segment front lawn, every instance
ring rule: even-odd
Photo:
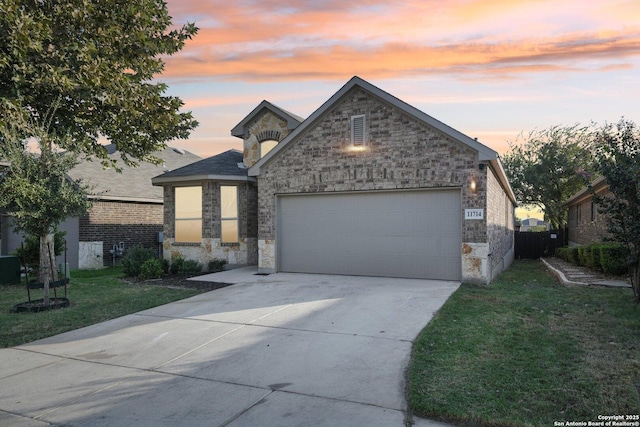
[[[94,271],[72,271],[70,285],[68,289],[68,297],[72,305],[68,308],[36,313],[10,313],[11,308],[16,304],[27,301],[27,294],[25,286],[0,286],[0,348],[11,347],[100,322],[195,295],[209,289],[179,289],[166,287],[155,284],[132,284],[122,280],[123,275],[120,267]],[[32,299],[42,298],[42,290],[31,290]],[[63,296],[63,288],[58,288],[58,297]],[[50,294],[53,298],[53,289]]]
[[[416,415],[458,423],[489,426],[554,426],[554,422],[580,422],[599,421],[598,415],[640,415],[640,307],[634,301],[631,289],[563,287],[536,261],[517,261],[490,285],[462,284],[416,340],[409,369],[409,404]]]

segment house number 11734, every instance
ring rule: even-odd
[[[482,219],[484,219],[484,209],[465,209],[465,220]]]

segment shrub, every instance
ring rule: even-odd
[[[586,266],[586,247],[584,246],[579,246],[578,249],[578,257],[577,262],[576,264],[580,266]]]
[[[173,252],[171,256],[171,261],[169,271],[172,274],[178,274],[184,262],[184,258],[182,256],[179,252]]]
[[[144,262],[141,266],[140,273],[140,277],[145,280],[150,279],[155,279],[161,277],[163,273],[163,266],[162,261],[156,258],[150,258]]]
[[[594,261],[595,259],[594,253],[595,245],[586,245],[583,250],[585,264],[588,268],[595,269],[596,265]]]
[[[165,274],[169,274],[170,270],[170,263],[168,260],[163,258],[161,261],[162,263],[163,273]]]
[[[607,274],[616,275],[622,275],[628,273],[628,249],[622,245],[610,243],[611,244],[603,244],[599,245],[599,259],[602,271]]]
[[[178,273],[183,274],[192,274],[201,273],[203,268],[202,264],[194,260],[183,260],[178,270]]]
[[[588,258],[589,265],[588,266],[593,269],[602,271],[602,267],[600,261],[601,248],[602,244],[598,243],[594,244],[590,244],[589,260]]]
[[[149,259],[155,258],[155,252],[151,249],[145,248],[140,245],[135,245],[128,250],[122,261],[123,270],[126,276],[140,276],[142,265]]]
[[[570,261],[570,251],[571,249],[567,247],[562,247],[564,248],[557,248],[555,252],[555,256],[566,261]]]
[[[577,246],[575,246],[570,248],[570,254],[569,252],[570,260],[571,262],[577,265],[579,264],[579,247]]]
[[[218,272],[223,270],[225,265],[227,264],[227,261],[223,259],[214,259],[208,262],[208,271],[211,272]]]

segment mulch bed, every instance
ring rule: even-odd
[[[210,291],[233,285],[229,283],[200,281],[194,280],[188,280],[189,278],[195,276],[174,275],[170,275],[157,279],[143,280],[129,277],[122,280],[124,280],[133,284],[148,286],[158,286],[174,288],[181,288],[196,289],[206,291]]]

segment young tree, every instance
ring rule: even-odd
[[[613,239],[623,244],[628,248],[630,256],[629,260],[630,274],[635,296],[640,300],[640,130],[634,122],[622,119],[616,124],[606,124],[595,132],[594,139],[592,146],[595,160],[594,164],[596,173],[605,178],[610,194],[596,194],[591,187],[594,200],[598,206],[600,212],[606,215],[608,231]]]
[[[54,146],[45,129],[39,127],[0,125],[0,156],[9,164],[3,170],[0,179],[0,208],[4,208],[12,215],[16,229],[24,231],[31,236],[38,236],[40,243],[39,281],[44,284],[44,304],[49,305],[49,282],[57,280],[56,269],[53,262],[55,251],[53,229],[69,216],[78,216],[84,214],[90,206],[86,198],[86,189],[81,183],[71,181],[67,176],[68,171],[76,164],[75,156],[61,152]],[[37,154],[26,149],[27,141],[20,136],[25,133],[30,134],[40,150]]]
[[[178,138],[186,138],[197,123],[189,112],[181,112],[182,102],[179,98],[165,95],[167,85],[155,79],[164,69],[163,57],[178,52],[198,30],[192,23],[173,29],[166,5],[162,0],[139,0],[134,2],[118,0],[3,0],[0,5],[0,123],[5,130],[0,139],[0,144],[6,146],[4,156],[11,155],[12,173],[4,177],[18,180],[23,195],[42,190],[28,180],[35,175],[52,186],[65,182],[59,172],[69,166],[66,162],[75,155],[95,156],[106,166],[118,167],[98,140],[105,138],[116,145],[125,164],[135,166],[140,161],[157,161],[152,153],[165,147],[168,141]],[[4,193],[14,198],[2,202],[12,207],[20,227],[36,227],[41,238],[51,232],[51,226],[57,221],[41,221],[45,211],[54,216],[52,206],[62,203],[60,199],[44,198],[39,199],[42,216],[19,202],[19,193]],[[24,141],[35,137],[41,151],[39,157],[27,155]],[[60,184],[61,192],[71,188]],[[41,265],[49,263],[43,255]],[[50,181],[43,180],[48,172]],[[22,156],[13,150],[23,150]]]
[[[531,132],[521,143],[511,143],[509,151],[502,158],[504,167],[517,199],[521,204],[534,205],[542,209],[546,220],[556,229],[566,225],[567,215],[562,203],[585,185],[578,171],[590,170],[591,155],[587,148],[589,137],[588,129],[576,126],[568,127],[556,126],[545,130]]]

